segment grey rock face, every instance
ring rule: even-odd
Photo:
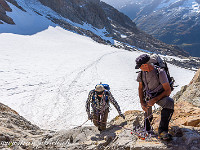
[[[60,14],[64,17],[69,19],[74,22],[81,24],[82,24],[85,22],[86,22],[100,29],[101,29],[108,26],[109,24],[108,20],[103,10],[99,7],[99,3],[100,1],[77,0],[50,0],[52,1],[46,0],[38,0],[44,5],[49,7]]]
[[[180,61],[173,59],[172,58],[169,62],[168,60],[167,62],[177,66],[192,70],[194,70],[193,68],[198,69],[200,65],[200,58],[196,57],[188,57],[188,59],[186,60]]]
[[[0,0],[0,20],[4,21],[6,23],[14,25],[15,24],[13,20],[13,19],[6,15],[6,12],[12,12],[12,10],[8,4],[7,2],[9,2],[17,7],[22,10],[25,11],[22,7],[18,5],[18,3],[14,0]],[[2,24],[4,23],[0,21],[0,24]]]
[[[0,0],[0,20],[1,20],[9,24],[15,24],[13,20],[13,19],[6,15],[6,11],[11,12],[12,10],[9,6],[6,1],[2,0]]]
[[[12,18],[8,17],[6,14],[2,13],[0,13],[0,19],[5,22],[9,24],[15,24]]]
[[[182,87],[181,91],[177,92],[177,93],[174,97],[175,100],[178,101],[187,101],[191,103],[196,106],[200,107],[200,89],[199,91],[200,87],[200,68],[196,73],[193,79],[190,83],[190,84],[183,87]]]

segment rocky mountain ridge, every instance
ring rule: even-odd
[[[186,101],[180,97],[176,99],[175,110],[170,123],[170,128],[169,132],[173,135],[173,139],[171,142],[159,140],[156,135],[152,134],[149,135],[144,138],[139,137],[137,132],[132,129],[137,128],[143,125],[143,112],[134,110],[129,111],[125,112],[126,119],[125,120],[118,116],[116,117],[108,123],[106,131],[100,133],[97,128],[93,126],[83,126],[81,125],[69,130],[53,131],[47,130],[43,130],[36,126],[32,124],[21,116],[15,111],[8,107],[0,103],[0,126],[1,130],[0,139],[0,148],[5,150],[20,149],[18,150],[29,149],[29,150],[36,149],[41,149],[45,150],[50,149],[71,149],[85,149],[92,150],[99,149],[97,150],[109,149],[107,150],[117,149],[158,150],[175,150],[173,149],[182,150],[196,150],[200,149],[200,108],[195,106],[192,101],[194,97],[191,97],[190,101]],[[160,108],[153,110],[153,114],[154,118],[152,124],[155,134],[159,125],[160,119]],[[190,86],[194,84],[199,84],[200,68],[189,85]],[[192,95],[195,93],[189,88],[187,88],[187,94]],[[184,93],[179,92],[179,95],[184,96]],[[198,100],[200,100],[198,94],[197,96]]]
[[[46,0],[26,0],[26,2],[21,1],[17,0],[1,0],[1,4],[7,4],[8,7],[10,2],[20,10],[25,12],[29,9],[38,15],[43,16],[47,18],[56,24],[68,30],[75,32],[79,34],[85,35],[90,37],[96,41],[101,43],[113,45],[117,47],[124,47],[126,49],[130,50],[134,50],[139,48],[145,50],[158,53],[177,56],[180,55],[185,56],[189,56],[188,53],[177,47],[172,45],[168,45],[156,39],[142,31],[137,28],[134,22],[131,21],[128,17],[121,13],[111,6],[99,0],[53,0],[50,1]],[[54,15],[56,13],[62,18],[57,18],[50,13],[39,9],[42,7],[37,7],[37,5],[41,5],[46,6],[52,10]],[[3,11],[1,12],[5,15],[0,15],[0,20],[5,20],[2,16],[6,16],[9,21],[9,16],[5,14],[6,9],[1,5]],[[106,29],[103,36],[96,33],[92,30]],[[84,24],[91,25],[92,31],[91,29],[83,28]],[[116,46],[114,40],[119,42],[118,46]],[[8,21],[6,22],[14,24],[16,22]],[[6,21],[0,21],[5,24]],[[66,19],[71,20],[66,22]]]
[[[0,116],[1,123],[0,126],[1,130],[0,139],[0,148],[5,150],[20,149],[18,150],[29,149],[29,150],[36,149],[41,149],[45,150],[54,149],[75,149],[82,149],[93,150],[97,149],[101,150],[106,149],[132,149],[145,150],[149,149],[154,150],[160,150],[187,149],[196,150],[200,148],[200,121],[199,119],[200,109],[186,102],[182,102],[175,105],[175,112],[173,116],[172,121],[170,124],[170,132],[173,136],[173,140],[170,142],[159,140],[156,136],[148,135],[145,139],[139,138],[135,131],[132,129],[135,127],[142,126],[143,118],[143,112],[137,111],[129,111],[125,112],[126,120],[124,120],[118,116],[108,123],[107,129],[103,132],[99,132],[97,128],[93,126],[81,126],[68,130],[55,131],[45,130],[40,129],[19,115],[14,111],[8,107],[2,104],[0,104],[1,111]],[[157,109],[154,113],[153,127],[156,133],[159,123],[160,119],[159,114],[160,113]]]

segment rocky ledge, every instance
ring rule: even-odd
[[[174,114],[170,123],[170,132],[173,136],[173,140],[168,142],[160,140],[155,136],[148,136],[144,139],[139,138],[132,129],[137,126],[141,126],[143,119],[143,112],[134,110],[125,112],[126,120],[124,120],[118,116],[108,123],[107,130],[103,132],[99,132],[96,127],[90,126],[78,127],[70,130],[52,131],[43,130],[36,126],[31,124],[31,123],[22,117],[16,112],[8,107],[0,103],[0,126],[1,130],[0,139],[0,148],[5,150],[18,149],[20,150],[25,149],[41,149],[45,150],[50,149],[58,149],[62,150],[67,149],[89,149],[110,149],[121,149],[154,150],[164,149],[169,150],[177,149],[188,150],[196,150],[200,149],[200,108],[194,106],[186,102],[178,102],[175,106],[175,110]],[[153,124],[154,132],[158,131],[157,130],[160,119],[159,115],[160,113],[159,109],[154,111],[154,117]]]

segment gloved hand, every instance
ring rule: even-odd
[[[124,119],[125,119],[125,115],[121,113],[120,116]]]
[[[88,114],[88,120],[92,120],[93,119],[93,115],[92,114]]]

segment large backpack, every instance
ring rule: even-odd
[[[101,84],[103,85],[105,89],[109,91],[110,89],[109,85],[107,84]]]
[[[166,72],[167,77],[171,88],[171,91],[175,90],[174,89],[174,83],[175,81],[173,77],[171,77],[169,71],[166,61],[161,59],[162,58],[158,55],[154,54],[151,56],[150,55],[150,60],[154,65],[156,68],[157,71],[158,69],[158,73],[157,73],[159,77],[159,70],[162,69]]]

